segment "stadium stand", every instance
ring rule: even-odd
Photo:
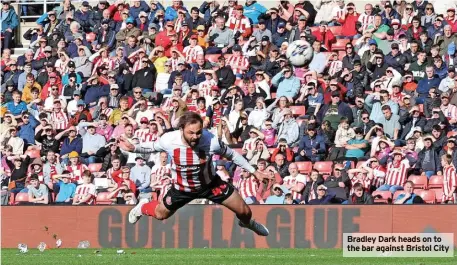
[[[187,111],[197,112],[204,121],[204,127],[226,145],[244,156],[249,163],[272,178],[261,183],[251,175],[253,186],[241,185],[240,169],[213,156],[214,166],[232,176],[229,180],[249,203],[268,204],[272,201],[297,204],[316,200],[318,205],[330,195],[348,203],[373,203],[361,198],[374,197],[374,203],[394,203],[409,179],[414,183],[414,193],[428,203],[456,203],[457,129],[457,80],[454,61],[457,26],[455,12],[449,11],[442,0],[424,4],[429,8],[425,9],[410,1],[404,6],[380,0],[381,9],[372,4],[346,3],[340,9],[336,2],[328,1],[319,7],[285,1],[273,3],[230,1],[226,2],[90,1],[64,2],[37,1],[30,3],[2,1],[1,90],[1,168],[2,204],[86,204],[90,205],[133,204],[140,198],[161,199],[170,186],[168,177],[174,161],[160,154],[146,155],[126,151],[117,146],[121,137],[136,145],[160,140],[162,135],[178,129],[179,118]],[[313,48],[313,58],[309,65],[301,67],[290,65],[286,53],[289,44],[299,40],[307,40]],[[358,198],[352,187],[358,183],[362,183],[364,196]],[[283,188],[279,196],[269,189],[277,182]],[[329,188],[325,195],[318,194],[317,187],[322,184]],[[284,199],[289,192],[294,197],[293,201]]]

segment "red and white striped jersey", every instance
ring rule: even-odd
[[[54,126],[54,129],[59,130],[63,130],[67,128],[69,123],[69,121],[66,114],[65,114],[63,110],[59,110],[61,111],[57,113],[56,112],[52,112],[50,116],[52,122]]]
[[[347,12],[347,11],[343,6],[343,9],[342,10],[339,6],[335,6],[334,8],[333,6],[332,13],[332,18],[328,20],[333,20],[336,16],[336,19],[344,18]]]
[[[406,182],[407,178],[407,172],[408,168],[410,168],[408,160],[405,159],[394,165],[394,162],[389,162],[387,166],[386,177],[385,184],[390,185],[397,185],[401,186]]]
[[[368,15],[365,13],[363,13],[359,16],[358,20],[362,25],[362,27],[363,31],[367,29],[368,27],[369,26],[374,24],[374,16],[372,15]]]
[[[372,181],[373,180],[366,175],[367,174],[363,174],[355,173],[357,174],[352,174],[350,177],[351,183],[351,187],[350,194],[351,196],[354,192],[354,185],[358,183],[361,183],[365,191],[365,192],[369,192]]]
[[[138,58],[136,58],[135,63],[133,65],[132,70],[132,74],[135,74],[135,72],[141,70],[143,67],[142,60]]]
[[[454,166],[452,165],[448,165],[450,166],[446,166],[443,170],[443,200],[449,200],[453,198],[453,193],[455,192],[457,184],[457,179],[456,170]]]
[[[86,165],[82,164],[79,164],[75,166],[71,166],[69,165],[65,168],[70,172],[71,176],[71,182],[76,182],[79,184],[83,184],[82,175],[85,170],[88,170],[88,168]]]
[[[185,61],[188,63],[196,63],[196,60],[198,55],[202,55],[204,54],[203,50],[201,46],[195,45],[197,46],[192,47],[190,46],[186,46],[183,50],[184,55],[185,57]]]
[[[338,61],[334,61],[330,62],[329,66],[329,70],[328,71],[331,76],[335,75],[337,73],[342,70],[342,65],[343,67],[342,61],[336,60]]]
[[[85,184],[79,185],[76,189],[75,194],[75,198],[78,198],[78,201],[82,199],[84,197],[88,195],[92,196],[91,197],[87,202],[88,204],[92,204],[94,203],[94,199],[96,196],[96,188],[94,184],[90,183],[91,184]]]
[[[98,57],[96,60],[96,61],[93,66],[93,70],[92,75],[95,75],[96,73],[97,68],[103,65],[104,65],[107,67],[108,71],[113,71],[111,70],[115,69],[116,65],[115,61],[110,58],[104,58]]]
[[[171,171],[174,187],[178,190],[186,192],[191,192],[209,184],[216,178],[217,178],[213,164],[213,155],[220,155],[231,160],[237,165],[247,170],[253,174],[256,170],[239,154],[235,152],[223,143],[214,135],[205,129],[199,141],[194,147],[190,147],[187,143],[183,142],[181,129],[176,131],[168,132],[161,136],[158,141],[150,143],[139,143],[133,152],[146,154],[164,151],[172,158]]]
[[[195,112],[197,109],[197,100],[195,99],[193,99],[189,97],[186,100],[186,102],[188,110],[189,111]]]
[[[316,182],[312,182],[310,190],[308,197],[308,201],[312,200],[317,198],[315,190],[315,186],[317,189],[317,184]]]
[[[445,106],[442,104],[440,107],[440,108],[442,111],[442,112],[447,119],[450,120],[454,119],[455,121],[457,118],[457,108],[456,106],[452,104],[447,104],[449,105]]]
[[[174,24],[174,29],[176,32],[180,32],[182,25],[182,23],[186,20],[178,18],[174,21],[175,26]]]
[[[242,67],[246,69],[249,68],[249,63],[248,58],[242,55],[240,56],[235,56],[233,55],[229,57],[226,63],[232,68],[233,72],[236,76],[238,74],[242,74],[246,71],[241,69],[243,68]]]
[[[171,61],[171,65],[172,71],[177,71],[178,69],[178,63],[179,59],[178,58],[174,59],[176,58],[170,58],[169,60]]]
[[[149,128],[145,129],[139,129],[135,131],[134,136],[138,138],[140,142],[148,142],[155,141],[157,138],[157,134],[153,135],[155,134],[150,133],[150,132]]]
[[[212,88],[213,86],[217,86],[217,81],[213,80],[215,79],[209,79],[211,80],[206,80],[200,83],[199,82],[198,88],[200,96],[205,97],[210,96],[211,94]]]
[[[288,176],[283,179],[283,185],[289,189],[289,190],[294,187],[301,183],[304,185],[302,191],[300,192],[292,191],[292,195],[294,200],[302,200],[302,193],[306,184],[306,183],[308,180],[307,176],[300,174],[298,174],[298,175],[294,177],[292,176]]]
[[[120,174],[123,172],[119,169],[116,170],[112,167],[110,168],[106,171],[106,175],[108,179],[113,179],[116,183],[119,182],[120,178]]]
[[[251,28],[251,25],[249,20],[247,17],[243,16],[239,19],[238,19],[234,16],[230,16],[232,17],[229,17],[226,23],[226,26],[233,30],[233,33],[236,34],[236,32],[244,33],[246,30]]]
[[[260,139],[257,137],[253,138],[250,138],[248,139],[244,142],[242,150],[243,149],[244,149],[248,151],[254,151],[256,147],[256,142]]]
[[[152,167],[151,172],[151,182],[154,182],[160,180],[165,174],[170,175],[171,173],[171,168],[170,164],[167,164],[164,166],[157,164],[156,164]]]
[[[236,12],[235,12],[236,10],[232,7],[228,7],[228,10],[225,11],[228,13],[228,17],[235,17]]]
[[[371,185],[377,188],[384,184],[386,174],[386,170],[385,168],[381,166],[376,166],[378,167],[373,168],[373,177],[371,181]]]
[[[255,177],[251,175],[251,176],[247,178],[241,177],[235,185],[239,192],[242,198],[245,199],[249,197],[256,197],[257,195],[257,191],[259,187],[259,182]]]
[[[111,115],[113,111],[113,109],[109,108],[105,108],[107,109],[100,110],[100,114],[104,114],[107,116],[108,120]]]

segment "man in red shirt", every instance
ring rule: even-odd
[[[320,25],[318,30],[316,30],[312,33],[316,38],[316,40],[318,40],[324,44],[324,47],[328,50],[326,51],[331,51],[332,49],[332,44],[336,42],[336,38],[331,31],[331,30],[328,29],[327,22],[325,21],[321,21]]]
[[[166,24],[165,29],[157,34],[155,38],[155,42],[156,46],[161,46],[165,48],[171,45],[170,36],[173,31],[174,33],[174,22],[172,21],[168,21]]]
[[[338,22],[342,25],[342,29],[340,38],[353,39],[359,37],[357,33],[356,26],[357,20],[358,22],[359,15],[356,11],[353,3],[348,3],[346,7],[347,13],[343,16],[339,18]]]

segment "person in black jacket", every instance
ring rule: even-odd
[[[328,188],[328,192],[330,193],[334,193],[336,198],[343,200],[347,200],[349,192],[349,188],[351,183],[347,173],[342,163],[338,163],[333,166],[333,174],[327,178],[324,182],[324,185]]]
[[[374,201],[372,196],[366,192],[365,192],[361,183],[355,183],[353,187],[354,192],[349,198],[347,201],[347,204],[374,204]]]
[[[310,177],[310,181],[307,182],[303,193],[303,197],[304,204],[308,204],[309,201],[318,197],[317,191],[317,187],[325,182],[324,181],[324,180],[317,170],[313,169],[311,172]]]
[[[106,172],[109,168],[113,167],[112,162],[117,159],[120,161],[120,166],[125,166],[127,162],[127,160],[123,153],[121,151],[117,144],[115,139],[111,139],[106,145],[98,150],[95,155],[99,157],[103,158],[101,172]]]
[[[18,155],[14,156],[10,155],[6,157],[6,162],[11,171],[10,182],[10,183],[14,181],[15,185],[15,188],[11,189],[10,192],[16,194],[20,192],[21,190],[25,188],[25,182],[27,175],[28,167],[31,161],[29,156],[27,155]]]
[[[426,177],[429,178],[433,175],[442,175],[442,168],[437,150],[433,145],[433,137],[428,136],[423,139],[424,144],[424,148],[418,153],[418,158],[414,168],[415,174],[428,176]]]
[[[409,112],[407,112],[401,116],[400,117],[399,122],[403,127],[402,132],[400,136],[400,140],[397,141],[402,144],[399,145],[402,146],[406,144],[406,137],[414,127],[419,127],[424,128],[427,122],[427,120],[421,114],[419,110],[419,107],[415,106],[414,105]]]
[[[246,111],[253,110],[256,106],[256,102],[259,97],[267,98],[267,93],[260,87],[258,87],[258,88],[260,92],[256,92],[256,86],[253,82],[249,82],[247,89],[247,93],[243,98],[243,104],[244,108]]]
[[[278,15],[279,13],[279,9],[275,7],[271,7],[265,14],[261,14],[258,19],[264,19],[265,21],[265,25],[266,29],[270,30],[272,35],[273,35],[278,32],[277,31],[279,24],[282,23],[285,25],[288,22],[282,18]]]
[[[371,58],[367,64],[367,69],[372,73],[371,75],[371,79],[374,80],[378,79],[384,76],[385,76],[386,70],[388,66],[387,65],[384,60],[384,56],[382,52],[382,51],[378,52],[375,52],[375,53]]]
[[[347,43],[345,47],[346,55],[343,57],[342,61],[343,65],[342,67],[343,69],[346,68],[350,70],[354,69],[354,65],[357,60],[360,63],[361,58],[360,57],[357,53],[355,53],[352,43]]]
[[[227,89],[235,83],[236,78],[231,67],[226,65],[225,58],[223,55],[218,58],[218,68],[216,71],[216,75],[218,79],[218,87],[222,90]]]
[[[60,151],[60,141],[56,139],[51,125],[46,125],[42,130],[38,131],[35,135],[35,141],[41,143],[41,147],[40,154],[41,157],[46,156],[49,151],[53,151],[55,153],[59,153]]]
[[[142,62],[143,68],[140,70],[136,71],[133,77],[132,86],[133,87],[141,87],[143,92],[143,94],[148,92],[152,92],[153,86],[155,82],[156,70],[156,69],[153,63],[148,59],[144,57],[143,59],[142,57]]]
[[[327,187],[324,185],[319,185],[317,189],[317,198],[309,200],[308,203],[308,204],[313,205],[320,205],[336,203],[335,196],[335,194],[327,192]]]

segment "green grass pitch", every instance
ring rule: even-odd
[[[457,265],[457,254],[456,250],[453,258],[342,258],[342,249],[124,249],[125,254],[117,255],[117,249],[101,249],[98,254],[94,253],[96,249],[50,249],[41,253],[36,249],[29,249],[28,253],[21,255],[17,249],[1,249],[1,265],[20,264],[28,265],[55,264],[71,265],[76,264],[132,264],[136,265],[145,264],[149,265],[154,264],[170,264],[174,265],[181,264],[194,264],[198,265],[209,264],[225,264],[229,265],[240,264],[244,265],[251,264],[275,264],[286,265],[290,264],[311,265],[376,265],[381,264],[404,265],[427,265],[431,264],[448,265]]]

